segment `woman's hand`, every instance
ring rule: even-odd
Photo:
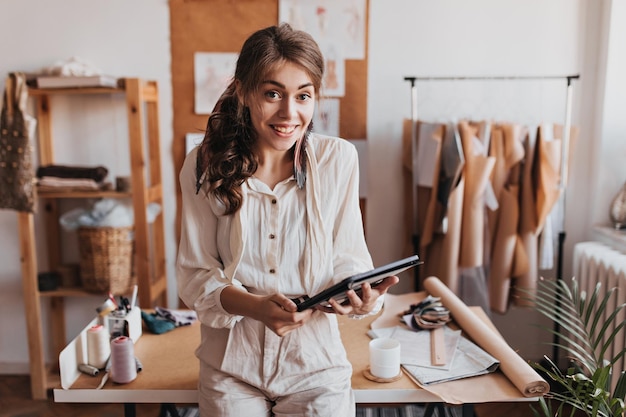
[[[353,290],[349,290],[346,294],[348,300],[341,304],[333,299],[329,300],[331,307],[318,306],[317,309],[321,310],[328,313],[334,313],[344,315],[350,314],[359,315],[365,315],[371,313],[376,305],[376,301],[381,295],[385,294],[390,287],[398,283],[399,279],[397,276],[390,276],[385,278],[382,282],[373,287],[368,283],[364,283],[361,287],[360,296]]]
[[[237,288],[233,286],[229,286],[222,291],[221,296],[221,302],[224,309],[232,314],[245,316],[263,322],[268,328],[281,337],[285,335],[291,331],[300,327],[311,317],[314,311],[310,309],[298,313],[296,304],[283,294],[276,294],[265,296],[252,294]]]
[[[310,318],[315,310],[309,309],[298,313],[296,304],[283,294],[273,294],[273,295],[262,297],[260,300],[257,320],[262,321],[268,328],[281,337],[294,330],[304,325]]]

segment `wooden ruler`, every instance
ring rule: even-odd
[[[442,366],[446,364],[445,340],[444,333],[444,327],[440,327],[430,330],[431,352],[431,364],[434,366]]]

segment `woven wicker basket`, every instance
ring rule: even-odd
[[[109,291],[115,295],[128,293],[136,281],[133,271],[133,256],[134,252],[133,227],[80,227],[78,231],[80,260],[80,274],[82,286],[85,290],[95,292],[105,292]]]

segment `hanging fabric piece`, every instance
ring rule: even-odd
[[[525,266],[521,260],[516,261],[515,256],[519,253],[518,246],[519,199],[520,179],[521,171],[518,166],[523,159],[524,151],[521,138],[522,126],[507,123],[493,126],[491,138],[490,155],[496,159],[491,180],[499,208],[490,212],[488,217],[489,229],[491,235],[489,285],[490,305],[492,310],[501,313],[505,313],[508,307],[511,284],[511,278],[514,274],[514,265],[521,269]]]
[[[540,230],[543,228],[546,218],[558,200],[560,193],[559,186],[560,170],[561,148],[562,142],[560,138],[555,136],[555,128],[552,124],[544,123],[539,128],[535,151],[536,151],[533,177],[536,182],[536,200],[537,226]]]
[[[454,292],[459,293],[459,278],[458,261],[460,246],[461,225],[465,184],[462,173],[465,161],[459,133],[456,123],[448,123],[445,127],[445,134],[441,148],[441,160],[438,183],[436,193],[436,200],[433,224],[433,232],[428,242],[423,240],[422,254],[430,260],[429,265],[424,264],[422,271],[424,276],[436,276]]]
[[[533,172],[536,141],[536,129],[527,128],[524,132],[523,144],[525,153],[523,163],[519,205],[520,209],[520,216],[518,229],[520,240],[527,258],[528,268],[525,272],[514,275],[516,283],[512,296],[512,300],[515,305],[522,306],[532,306],[527,292],[534,293],[537,287],[538,275],[538,226],[535,197],[536,193],[532,177]]]
[[[437,210],[435,214],[434,226],[437,231],[446,235],[448,227],[447,211],[451,195],[459,183],[465,162],[460,136],[456,123],[448,123],[446,126],[445,135],[441,149],[441,166],[439,172],[439,181],[437,191]]]
[[[413,208],[412,198],[405,198],[405,221],[407,233],[405,254],[415,253],[415,244],[410,233],[413,219],[417,218],[418,253],[422,258],[431,260],[419,271],[424,276],[435,274],[448,285],[456,285],[458,274],[458,259],[464,191],[464,182],[461,177],[464,159],[459,133],[455,124],[428,123],[416,121],[416,136],[418,151],[418,173],[415,188],[417,195],[417,208]],[[410,148],[411,144],[411,121],[405,119],[403,133],[403,164],[404,190],[408,197],[412,191],[412,164]],[[445,217],[445,231],[443,225]]]
[[[441,211],[437,197],[438,193],[439,179],[441,163],[441,151],[445,133],[445,125],[441,124],[418,122],[418,167],[420,167],[418,173],[418,187],[422,190],[419,195],[424,196],[425,212],[420,218],[420,250],[424,249],[431,243],[436,226],[436,213]]]
[[[486,156],[486,150],[479,148],[479,126],[462,120],[459,124],[459,130],[465,158],[464,176],[465,180],[465,189],[463,207],[463,212],[459,266],[465,268],[477,267],[484,265],[484,255],[485,195],[491,173],[495,164],[495,158]]]
[[[450,193],[446,209],[447,227],[446,233],[435,233],[429,246],[423,249],[423,259],[429,259],[422,266],[423,276],[436,276],[443,282],[456,294],[460,294],[459,277],[459,259],[461,232],[461,227],[463,208],[463,202],[465,187],[465,182],[464,177],[461,177],[456,186]]]
[[[402,170],[404,202],[404,220],[405,228],[403,256],[409,256],[415,254],[415,248],[414,235],[416,232],[416,225],[417,209],[414,205],[413,193],[416,192],[413,179],[412,142],[412,126],[415,122],[410,119],[403,119],[402,154]],[[422,254],[418,254],[422,257]]]
[[[536,182],[536,195],[539,236],[539,269],[550,269],[554,268],[555,248],[555,234],[552,229],[554,224],[563,224],[562,213],[555,211],[561,195],[560,185],[564,186],[567,184],[561,184],[561,168],[562,146],[565,126],[558,124],[543,123],[538,130],[535,159],[535,169],[533,176]],[[570,153],[573,148],[579,131],[573,126],[570,130]],[[571,160],[571,155],[567,155],[567,161]]]
[[[34,119],[26,114],[26,105],[28,94],[25,75],[21,73],[10,73],[6,79],[2,111],[0,117],[0,207],[25,212],[34,212],[36,193],[34,182],[34,171],[32,163],[32,147],[30,142],[31,132],[34,126]]]
[[[418,236],[423,237],[426,228],[426,238],[427,242],[432,234],[432,221],[436,207],[432,206],[437,202],[431,202],[432,198],[436,198],[436,188],[438,181],[440,166],[440,154],[446,125],[435,123],[426,123],[418,121],[405,120],[403,126],[403,163],[404,191],[407,196],[405,200],[405,224],[407,224],[407,253],[415,253],[415,249],[412,235],[414,230]],[[418,160],[417,184],[413,184],[413,173],[411,134],[412,123],[416,123],[417,134],[416,141]],[[417,195],[417,207],[413,207],[413,201],[411,197],[415,191]]]
[[[437,123],[426,123],[418,121],[405,120],[403,132],[403,165],[404,191],[409,198],[405,198],[405,221],[407,225],[406,254],[417,254],[424,259],[426,248],[432,239],[434,228],[434,219],[438,210],[437,203],[437,189],[439,178],[441,149],[445,132],[445,125]],[[413,169],[411,136],[412,123],[415,123],[416,132],[417,162],[418,171],[416,176],[413,175]],[[421,279],[422,273],[421,268],[416,272],[417,282]],[[415,199],[418,207],[413,207]],[[413,193],[417,194],[414,200]],[[415,184],[413,178],[417,179]]]

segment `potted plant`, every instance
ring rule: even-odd
[[[626,409],[624,399],[626,392],[626,371],[614,368],[615,363],[626,354],[626,348],[607,357],[609,349],[617,337],[624,337],[623,330],[625,323],[621,318],[620,312],[626,307],[626,303],[618,305],[614,311],[610,311],[610,299],[615,296],[615,288],[602,292],[599,282],[592,293],[588,293],[579,287],[578,281],[574,277],[569,284],[563,280],[540,280],[536,294],[531,299],[537,311],[554,322],[557,326],[546,329],[558,338],[552,344],[565,353],[569,361],[568,369],[563,371],[549,358],[545,356],[545,362],[532,364],[538,371],[544,373],[554,387],[550,393],[540,399],[538,406],[533,408],[534,415],[547,417],[562,416],[624,417]],[[611,383],[612,372],[620,372],[616,385]]]

